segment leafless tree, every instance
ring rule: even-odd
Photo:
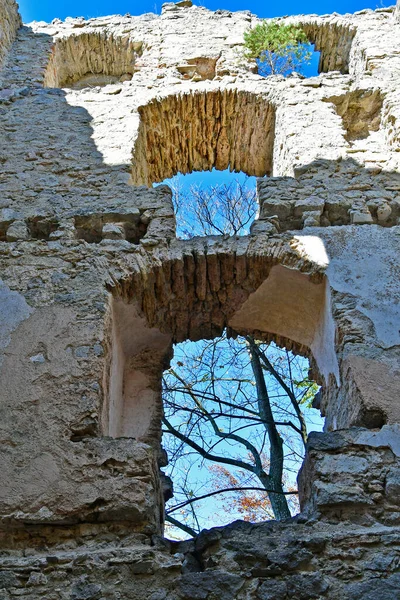
[[[177,180],[172,184],[174,206],[177,219],[178,229],[180,236],[187,239],[199,235],[243,235],[247,232],[256,215],[258,206],[257,202],[255,186],[248,185],[248,180],[242,182],[238,180],[208,187],[198,186],[192,186],[187,190]]]

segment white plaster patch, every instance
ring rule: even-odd
[[[335,325],[332,314],[331,303],[331,295],[329,285],[326,285],[325,298],[324,306],[311,348],[313,354],[317,362],[320,373],[322,374],[327,384],[329,380],[329,376],[332,372],[336,380],[337,386],[340,387],[340,378],[339,367],[337,357],[335,350]]]
[[[391,425],[384,425],[380,431],[361,431],[356,438],[355,443],[377,447],[389,447],[397,457],[400,457],[400,424],[395,424]]]
[[[3,352],[10,342],[12,332],[17,328],[20,323],[29,317],[33,310],[27,303],[24,296],[15,291],[11,291],[5,283],[0,279],[0,365],[2,364],[3,356],[2,357]]]
[[[400,227],[384,228],[374,225],[361,226],[326,228],[312,228],[312,233],[320,238],[329,256],[329,265],[326,273],[332,288],[338,291],[355,297],[357,302],[356,308],[371,320],[374,326],[378,342],[383,348],[389,348],[400,344],[400,289],[398,284],[400,277]]]

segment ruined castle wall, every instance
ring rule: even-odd
[[[393,10],[362,11],[357,15],[297,18],[322,54],[319,76],[307,79],[296,76],[263,78],[239,58],[244,31],[258,19],[247,12],[211,11],[187,4],[165,4],[162,15],[120,16],[29,25],[20,29],[1,74],[0,221],[0,309],[1,385],[0,596],[83,600],[117,597],[154,600],[199,598],[282,599],[293,597],[355,600],[367,590],[398,589],[397,562],[399,465],[399,339],[398,280],[400,195],[398,73],[400,31]],[[161,375],[170,358],[172,343],[218,336],[225,327],[272,341],[311,357],[315,376],[323,387],[321,405],[329,432],[312,438],[299,484],[303,515],[285,524],[237,525],[208,533],[187,544],[175,545],[162,540],[163,504],[159,467],[166,464],[161,448]],[[171,189],[151,184],[184,171],[229,167],[258,177],[259,215],[248,237],[176,239]]]
[[[18,6],[15,0],[2,0],[0,4],[0,69],[2,68],[8,51],[16,35],[16,33],[21,24],[21,20],[18,11]]]

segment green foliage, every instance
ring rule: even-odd
[[[264,21],[258,24],[252,29],[244,33],[244,55],[247,60],[256,59],[260,60],[259,69],[260,74],[265,75],[281,74],[285,75],[295,70],[300,72],[302,67],[310,62],[311,56],[310,46],[307,38],[303,30],[299,27],[292,24],[288,25],[282,24],[275,20],[270,21]]]
[[[316,382],[311,380],[307,376],[303,380],[299,381],[294,379],[293,382],[295,386],[298,390],[303,390],[303,395],[299,400],[299,404],[306,406],[308,408],[312,408],[314,399],[319,390],[319,386]]]

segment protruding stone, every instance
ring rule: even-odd
[[[30,357],[30,361],[33,363],[40,364],[42,364],[46,362],[46,359],[43,353],[39,353]]]
[[[303,214],[303,219],[304,227],[316,227],[320,226],[320,219],[321,215],[320,211],[305,211]]]
[[[7,229],[6,237],[9,242],[21,240],[21,241],[26,240],[30,238],[29,230],[25,221],[14,221]]]
[[[266,234],[271,235],[275,234],[279,231],[274,224],[266,220],[255,220],[250,229],[251,234],[255,235],[262,234]]]
[[[305,212],[311,212],[309,211],[318,212],[320,215],[323,211],[324,206],[325,202],[324,199],[317,196],[311,196],[299,200],[295,203],[294,210],[294,214],[297,216],[301,216]]]
[[[102,235],[103,239],[118,240],[125,239],[125,231],[123,226],[119,224],[111,223],[106,223],[102,229]]]
[[[378,222],[383,223],[387,221],[391,215],[392,214],[392,210],[391,206],[387,203],[383,203],[378,206],[377,210],[377,214]]]
[[[371,213],[367,210],[349,210],[351,224],[360,225],[365,224],[369,224],[373,223],[373,219]]]

